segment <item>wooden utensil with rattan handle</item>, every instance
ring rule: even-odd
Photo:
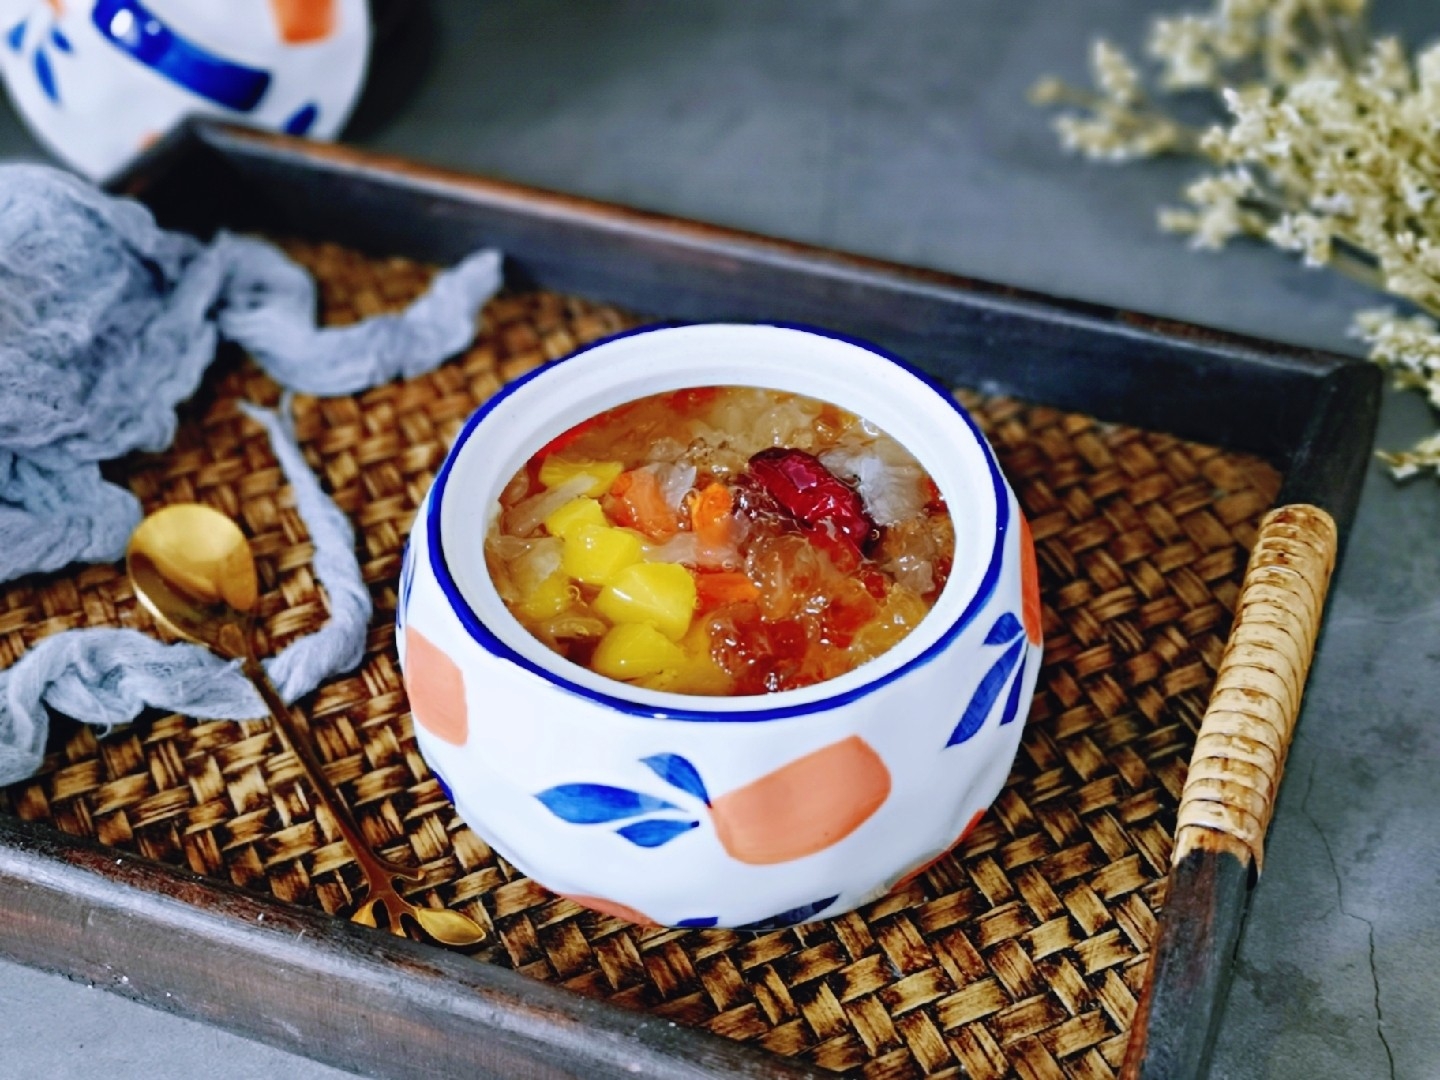
[[[1263,864],[1263,846],[1318,633],[1325,596],[1336,559],[1337,531],[1331,515],[1313,506],[1287,506],[1271,512],[1262,522],[1238,599],[1233,626],[1199,734],[1178,811],[1173,864],[1178,866],[1193,849],[1225,850],[1252,861],[1257,873]]]
[[[1224,974],[1216,965],[1203,962],[1209,952],[1195,936],[1226,939],[1212,912],[1185,910],[1193,896],[1214,895],[1217,876],[1241,874],[1252,878],[1263,866],[1264,846],[1312,657],[1338,548],[1338,530],[1331,514],[1313,505],[1297,504],[1274,509],[1262,520],[1236,604],[1233,624],[1198,737],[1178,810],[1169,897],[1159,937],[1153,947],[1122,1077],[1166,1077],[1194,1069],[1204,1043],[1184,1039],[1158,1046],[1148,1039],[1157,985],[1194,994]],[[1196,1000],[1214,999],[1206,992]]]

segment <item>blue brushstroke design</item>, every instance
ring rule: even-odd
[[[717,925],[718,921],[718,917],[712,916],[706,917],[699,917],[680,920],[673,924],[678,928],[692,928],[696,929],[711,928]]]
[[[46,53],[42,50],[37,50],[34,56],[33,65],[37,79],[45,95],[53,102],[58,104],[60,99],[52,68]]]
[[[1022,626],[1014,614],[1007,612],[999,617],[987,635],[984,644],[989,645],[996,645],[1012,640],[1022,632]]]
[[[680,808],[667,801],[637,791],[597,784],[578,783],[561,785],[540,792],[536,796],[553,814],[568,822],[578,824],[594,824],[635,817],[658,810],[675,810]]]
[[[403,630],[407,621],[406,614],[415,574],[415,562],[412,557],[410,541],[407,537],[402,553],[402,566],[399,583],[399,591],[397,599],[396,618],[397,629]]]
[[[641,763],[647,766],[666,782],[688,793],[701,800],[708,806],[710,802],[706,788],[697,770],[689,760],[680,755],[671,753],[663,753],[641,759]]]
[[[735,929],[747,931],[761,931],[779,929],[796,925],[812,920],[837,900],[838,894],[799,906],[761,920],[739,926]]]
[[[12,51],[19,52],[22,47],[27,25],[27,20],[23,20],[6,33],[5,39]]]
[[[139,0],[97,0],[92,10],[92,21],[101,35],[132,58],[190,92],[231,110],[248,113],[257,106],[270,86],[272,76],[267,72],[225,59],[173,31]]]
[[[637,846],[648,848],[658,847],[699,826],[698,820],[680,821],[669,819],[648,819],[625,826],[616,830],[618,834]]]
[[[947,747],[963,743],[975,735],[981,728],[1024,649],[1025,642],[1022,638],[1013,643],[996,662],[982,680],[960,720],[946,743]]]
[[[1017,671],[1012,683],[1000,721],[1001,726],[1011,723],[1017,718],[1021,691],[1024,681],[1028,657],[1022,657]]]
[[[73,48],[67,36],[62,33],[58,27],[52,27],[50,34],[50,38],[55,47],[68,54],[73,53]]]
[[[308,133],[318,117],[318,107],[313,103],[308,103],[299,109],[284,123],[283,128],[284,133],[293,136],[302,136]]]

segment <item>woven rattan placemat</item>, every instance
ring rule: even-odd
[[[360,559],[376,605],[365,664],[303,703],[314,740],[371,841],[391,856],[426,868],[414,897],[464,910],[494,930],[478,957],[584,993],[859,1076],[1112,1077],[1119,1064],[1162,894],[1176,802],[1257,521],[1276,495],[1280,477],[1260,460],[1043,408],[962,394],[990,438],[1032,524],[1042,575],[1047,656],[1022,746],[1005,792],[961,847],[894,895],[839,919],[767,934],[644,929],[578,908],[520,876],[459,822],[416,750],[394,650],[392,620],[402,545],[413,514],[462,420],[505,380],[628,323],[622,313],[577,299],[535,292],[500,296],[487,309],[485,330],[465,356],[426,377],[337,400],[300,399],[297,427],[309,461],[358,528]],[[329,818],[318,820],[298,767],[266,726],[158,716],[98,739],[90,729],[61,720],[41,774],[3,792],[11,813],[293,902],[348,915],[360,879]],[[274,402],[277,389],[242,357],[228,356],[213,370],[204,394],[186,408],[176,445],[164,454],[127,459],[118,471],[150,510],[179,501],[205,501],[233,516],[253,539],[261,573],[263,627],[272,651],[326,618],[324,600],[308,568],[312,551],[263,433],[236,410],[238,398]],[[18,582],[0,592],[0,665],[9,665],[39,638],[70,627],[128,625],[153,630],[117,565]],[[404,303],[428,280],[427,268],[402,260],[372,260],[331,245],[287,245],[321,280],[325,319],[339,323]]]

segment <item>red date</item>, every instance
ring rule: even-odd
[[[875,525],[866,512],[859,494],[827,469],[814,455],[797,449],[773,448],[756,453],[749,461],[749,473],[800,526],[813,542],[838,556],[852,567],[858,564],[864,549],[876,534]]]

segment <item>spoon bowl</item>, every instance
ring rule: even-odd
[[[402,937],[411,922],[436,942],[461,947],[477,944],[487,936],[484,927],[458,912],[414,905],[400,896],[393,883],[397,877],[416,882],[424,876],[420,870],[392,863],[373,852],[295,718],[267,676],[254,651],[252,613],[258,601],[258,580],[250,544],[234,521],[211,508],[191,503],[165,508],[146,518],[133,533],[127,552],[127,571],[138,599],[163,628],[178,637],[205,646],[227,659],[237,660],[271,712],[280,740],[294,755],[355,857],[370,892],[351,918],[372,928],[381,924],[376,912],[383,912],[385,928]]]
[[[254,560],[248,541],[236,523],[218,511],[199,504],[182,504],[168,507],[145,518],[132,535],[127,558],[146,560],[157,570],[157,582],[177,594],[162,605],[151,601],[147,591],[139,593],[141,601],[161,622],[168,622],[171,614],[199,607],[227,607],[240,614],[252,613],[258,599],[258,581]]]

